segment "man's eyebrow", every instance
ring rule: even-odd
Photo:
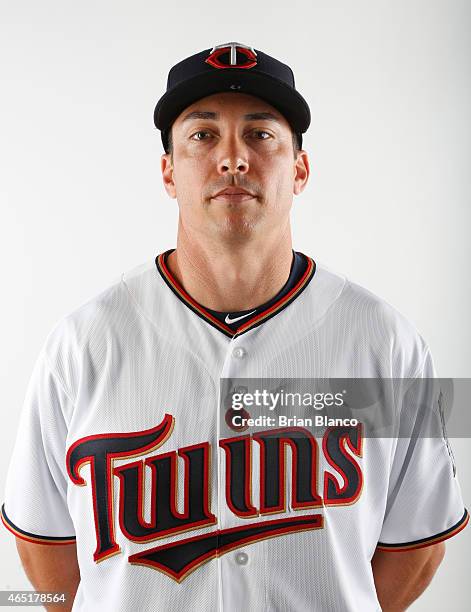
[[[255,113],[251,113],[244,115],[244,119],[249,121],[268,120],[274,121],[280,123],[281,123],[278,117],[277,116],[270,112],[257,112]]]
[[[182,122],[182,123],[193,119],[212,119],[216,120],[219,118],[219,114],[214,112],[202,111],[192,111],[183,117]]]
[[[195,119],[212,120],[218,120],[220,117],[219,113],[206,111],[192,111],[183,117],[182,123],[191,120]],[[247,121],[252,121],[269,120],[274,121],[280,123],[279,117],[270,112],[256,112],[254,113],[249,113],[244,115],[243,119]]]

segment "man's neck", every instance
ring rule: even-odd
[[[287,239],[270,243],[266,241],[259,245],[253,244],[235,248],[217,248],[192,242],[191,244],[179,237],[177,239],[177,248],[168,257],[167,264],[172,274],[192,298],[208,309],[224,312],[235,312],[254,308],[268,301],[280,291],[288,279],[293,257],[290,235]]]

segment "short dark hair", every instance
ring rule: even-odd
[[[172,129],[172,125],[166,132],[167,144],[167,148],[166,152],[173,156],[173,150]],[[293,150],[294,158],[296,158],[297,154],[300,149],[300,144],[298,138],[298,134],[293,130],[291,130],[292,134]]]

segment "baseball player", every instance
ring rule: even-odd
[[[176,248],[161,249],[155,259],[122,275],[122,279],[61,320],[49,334],[37,359],[27,392],[8,476],[1,519],[14,536],[29,579],[37,590],[69,593],[65,608],[77,611],[290,611],[367,612],[405,609],[426,587],[444,555],[444,541],[464,528],[468,519],[446,438],[367,437],[360,422],[326,427],[321,438],[299,425],[249,427],[253,413],[247,402],[235,416],[227,415],[221,381],[325,379],[424,379],[436,377],[429,347],[409,322],[382,299],[292,248],[290,214],[293,196],[303,192],[309,177],[309,161],[301,140],[311,121],[308,104],[296,89],[292,69],[262,51],[233,41],[197,53],[172,66],[166,91],[155,107],[154,121],[164,144],[161,166],[164,188],[179,204],[179,218]]]

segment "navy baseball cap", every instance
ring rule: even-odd
[[[168,75],[166,92],[158,101],[154,111],[154,124],[161,132],[162,144],[168,153],[168,135],[173,122],[185,108],[202,98],[220,92],[235,92],[251,94],[264,100],[278,110],[290,124],[297,137],[300,147],[302,147],[302,133],[306,132],[310,124],[310,110],[308,104],[295,87],[293,70],[287,65],[261,51],[237,42],[229,42],[197,53],[179,62],[171,68]]]

